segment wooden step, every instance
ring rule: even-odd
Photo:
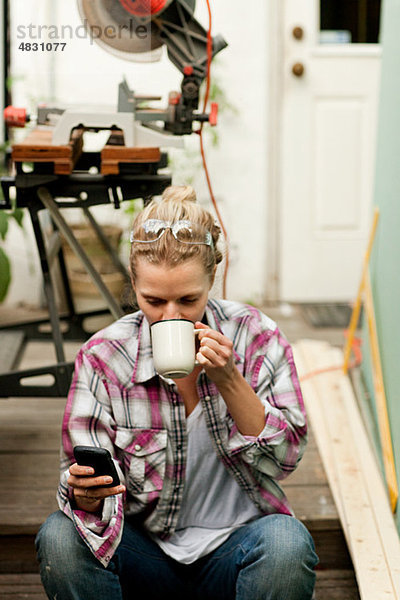
[[[351,571],[322,571],[318,573],[317,582],[315,590],[315,600],[359,600],[359,597],[355,580],[354,575]],[[0,597],[4,600],[46,600],[46,595],[42,586],[39,573],[27,573],[23,574],[0,574]]]
[[[357,584],[353,570],[318,570],[315,591],[315,600],[360,600]]]
[[[38,573],[38,563],[36,558],[35,543],[35,535],[0,535],[0,574]],[[0,599],[2,597],[0,592]]]
[[[35,573],[30,573],[28,574],[0,574],[0,598],[3,600],[46,600],[47,597],[42,586],[39,574]]]
[[[0,404],[0,459],[4,468],[0,469],[0,490],[7,490],[0,498],[0,572],[4,575],[37,574],[38,570],[35,554],[34,539],[41,524],[51,512],[57,508],[55,497],[57,483],[61,424],[66,398],[10,398]],[[317,576],[318,585],[321,590],[316,600],[355,600],[359,597],[347,589],[354,587],[351,577],[351,563],[337,511],[319,454],[314,435],[311,430],[306,452],[296,471],[282,483],[297,517],[305,523],[313,536],[320,560]],[[22,597],[34,599],[38,588],[32,583],[32,591],[27,586]],[[41,464],[41,479],[37,479],[37,464]],[[11,597],[12,586],[9,582],[7,593]],[[7,597],[0,586],[0,598]],[[36,580],[23,579],[29,585]]]
[[[314,433],[310,427],[308,445],[299,466],[288,478],[280,482],[295,513],[296,517],[304,523],[310,532],[314,540],[321,567],[328,569],[352,569],[352,562],[347,547],[339,517],[326,476],[317,447]]]
[[[400,599],[400,541],[391,509],[387,492],[374,451],[360,413],[349,378],[343,372],[343,352],[326,343],[313,340],[303,340],[295,344],[294,351],[297,368],[299,372],[307,411],[317,436],[318,445],[338,510],[342,527],[354,566],[360,593],[365,600],[375,600],[383,597],[394,600]]]
[[[0,472],[0,535],[34,535],[48,515],[57,508],[55,497],[58,480],[60,433],[65,399],[35,398],[11,398],[0,404],[0,458],[4,467]],[[302,460],[296,471],[282,483],[297,517],[303,521],[314,537],[322,566],[326,568],[347,568],[351,565],[343,535],[339,518],[319,455],[314,436],[311,430],[308,447]],[[36,464],[41,464],[41,479],[36,478]]]

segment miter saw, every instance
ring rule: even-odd
[[[212,125],[216,124],[218,106],[213,102],[209,115],[198,111],[200,86],[206,76],[211,58],[228,45],[220,35],[211,38],[194,17],[195,0],[78,0],[78,7],[84,25],[90,37],[106,50],[121,58],[129,60],[150,61],[160,58],[160,50],[166,46],[169,59],[184,74],[180,92],[170,92],[167,109],[149,108],[148,103],[161,98],[150,96],[137,96],[124,80],[119,86],[117,109],[102,109],[99,105],[89,109],[75,108],[66,109],[43,107],[38,109],[37,123],[43,125],[53,124],[52,145],[68,145],[72,129],[83,126],[86,130],[117,129],[123,130],[125,147],[147,147],[182,146],[183,142],[179,136],[192,133],[194,123],[207,121]],[[17,118],[11,106],[6,111],[6,120],[9,125],[24,125],[24,116],[19,113]]]
[[[195,122],[216,124],[216,104],[212,107],[209,115],[199,111],[199,92],[202,81],[207,77],[211,58],[228,44],[219,36],[213,38],[194,18],[195,0],[78,0],[78,6],[83,23],[92,39],[120,58],[131,60],[154,60],[160,57],[160,51],[165,45],[171,62],[184,74],[180,91],[169,94],[168,107],[163,110],[147,106],[157,98],[137,96],[124,80],[119,86],[118,104],[116,108],[105,109],[95,105],[89,110],[43,106],[38,108],[36,120],[38,125],[21,144],[13,145],[12,154],[16,174],[0,178],[4,199],[0,209],[11,209],[13,193],[17,207],[29,210],[39,254],[50,320],[18,324],[18,328],[29,333],[29,339],[53,339],[57,364],[26,370],[0,374],[0,396],[67,396],[74,364],[66,361],[63,345],[63,339],[86,339],[89,333],[84,329],[84,320],[101,312],[76,313],[65,265],[59,233],[63,234],[99,291],[112,315],[118,319],[124,311],[106,286],[97,270],[61,213],[63,208],[77,208],[82,210],[115,264],[129,281],[130,276],[89,209],[93,206],[112,203],[119,209],[121,199],[142,198],[146,201],[162,192],[171,183],[171,176],[157,171],[167,164],[166,156],[159,148],[182,144],[183,135],[192,133]],[[125,148],[120,148],[121,134],[113,131],[102,152],[82,152],[83,130],[102,130],[123,130]],[[68,329],[62,330],[51,272],[52,262],[57,259],[64,288],[68,314],[62,318]],[[8,125],[24,126],[28,119],[25,110],[9,107],[4,111]],[[45,208],[50,215],[53,231],[44,235],[39,216]],[[116,173],[104,169],[103,153],[111,151],[117,168]],[[27,380],[49,374],[54,382],[50,385],[38,383],[27,385]],[[40,330],[42,323],[51,324],[50,332]],[[24,171],[25,163],[30,163],[30,171]],[[119,150],[128,155],[123,158]]]

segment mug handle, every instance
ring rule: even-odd
[[[203,330],[201,329],[194,329],[194,333],[195,335],[201,331]],[[195,366],[199,366],[200,364],[195,358]]]

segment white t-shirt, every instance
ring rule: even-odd
[[[190,564],[220,546],[236,528],[262,515],[245,492],[228,472],[216,455],[206,425],[201,403],[200,401],[187,419],[188,444],[185,485],[182,504],[175,533],[166,542],[154,535],[153,538],[165,553],[180,563]]]

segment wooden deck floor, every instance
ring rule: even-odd
[[[58,480],[58,464],[61,422],[65,399],[55,398],[9,398],[0,400],[0,597],[5,600],[19,600],[26,597],[32,600],[44,600],[45,596],[40,583],[33,545],[35,535],[40,525],[51,512],[56,509],[55,492]],[[338,516],[314,439],[311,431],[309,444],[304,457],[296,472],[283,484],[296,514],[306,525],[314,537],[320,561],[317,573],[317,600],[358,600],[359,595],[350,557],[347,550]],[[51,350],[48,344],[36,343],[29,346],[23,361],[30,365],[42,362]],[[67,353],[73,356],[77,346],[70,344]],[[292,338],[300,335],[301,327]]]

